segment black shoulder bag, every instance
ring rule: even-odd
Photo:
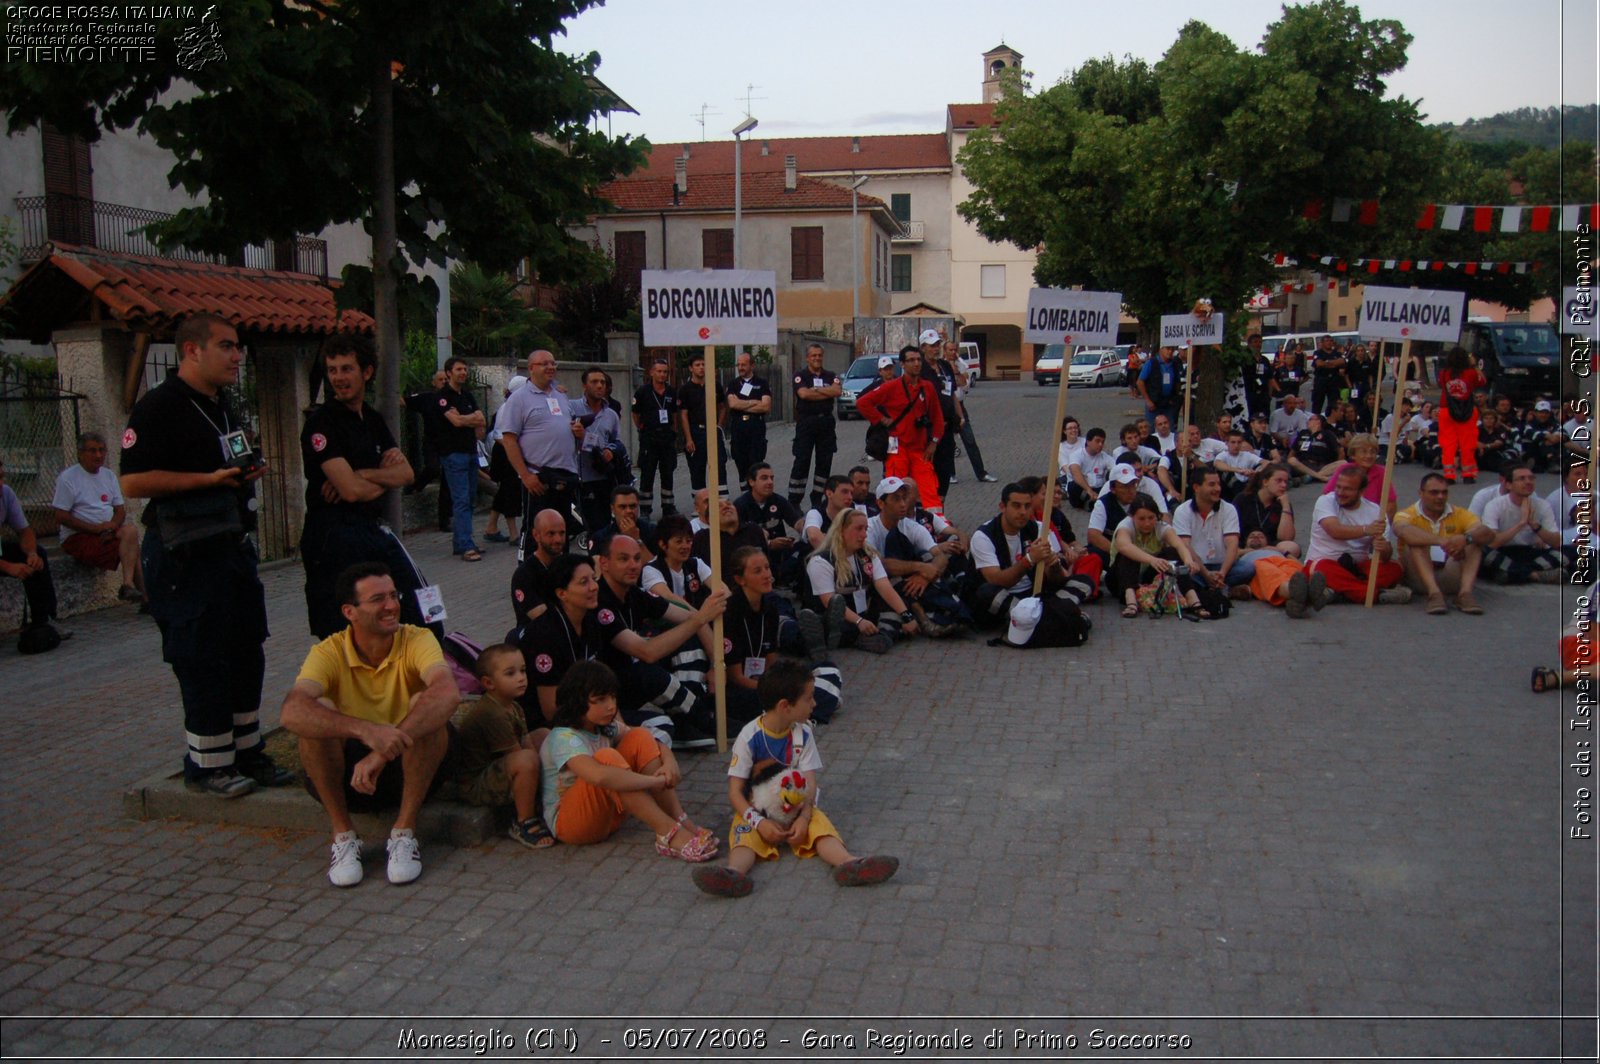
[[[919,380],[919,387],[916,398],[912,398],[908,385],[903,385],[908,402],[900,414],[887,426],[875,423],[867,429],[864,448],[868,457],[876,461],[885,461],[889,452],[889,441],[895,427],[903,420],[923,394]]]

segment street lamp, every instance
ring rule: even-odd
[[[735,179],[734,198],[733,257],[733,265],[736,270],[741,267],[741,230],[742,196],[741,164],[742,156],[742,135],[751,131],[757,127],[759,121],[749,116],[732,129],[735,142],[734,175]]]
[[[853,180],[849,186],[852,195],[851,220],[851,247],[853,314],[852,331],[854,328],[854,319],[860,318],[859,281],[860,251],[857,220],[858,190],[871,179],[868,175],[863,175]]]

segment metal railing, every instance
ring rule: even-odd
[[[900,221],[901,232],[891,238],[891,242],[896,244],[915,243],[922,243],[925,238],[925,221]]]
[[[42,258],[46,244],[55,241],[90,246],[117,253],[141,255],[179,261],[202,262],[305,273],[326,279],[328,272],[327,241],[301,236],[280,242],[270,241],[244,247],[228,256],[201,252],[180,246],[159,247],[144,233],[147,226],[170,219],[174,215],[61,193],[14,198],[20,222],[19,253],[25,263]]]
[[[6,481],[17,494],[30,523],[41,525],[41,535],[55,530],[51,503],[58,474],[76,461],[76,440],[81,428],[80,403],[85,397],[62,387],[58,376],[29,373],[18,367],[0,364],[0,457],[6,465]]]

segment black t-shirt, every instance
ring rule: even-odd
[[[1277,442],[1268,431],[1257,435],[1246,429],[1246,442],[1260,455],[1265,459],[1277,449]]]
[[[731,571],[732,553],[742,546],[753,546],[765,549],[765,537],[759,528],[748,525],[742,525],[734,534],[722,533],[721,547],[723,572],[720,577],[729,588],[734,587]],[[695,534],[691,556],[710,563],[710,529],[703,529]]]
[[[823,416],[831,419],[834,411],[834,399],[801,399],[797,393],[803,388],[822,388],[832,386],[838,379],[836,374],[826,368],[814,373],[807,368],[803,368],[792,377],[796,419]]]
[[[1265,535],[1270,546],[1278,542],[1278,529],[1283,513],[1282,500],[1275,500],[1269,504],[1261,503],[1257,494],[1253,492],[1239,494],[1233,501],[1239,520],[1239,542],[1242,551],[1251,533],[1258,531]]]
[[[672,438],[675,434],[676,414],[680,408],[678,394],[671,386],[665,386],[662,393],[657,394],[652,383],[647,383],[635,392],[632,403],[632,412],[640,418],[642,436],[653,439]]]
[[[605,579],[601,578],[596,616],[600,627],[607,635],[605,648],[601,652],[600,659],[614,670],[626,669],[636,660],[610,643],[623,630],[632,630],[646,638],[671,605],[667,601],[643,591],[637,586],[629,587],[624,596],[619,597]]]
[[[458,392],[447,386],[438,392],[435,402],[442,425],[436,449],[442,454],[476,453],[477,445],[476,429],[468,427],[457,427],[450,424],[443,411],[453,408],[459,416],[467,416],[478,411],[478,406],[469,392]]]
[[[768,383],[758,376],[753,376],[747,381],[736,376],[726,386],[723,393],[725,397],[737,397],[743,400],[755,402],[772,394]],[[730,419],[733,424],[748,423],[763,424],[766,415],[758,413],[733,410],[730,405]]]
[[[697,384],[691,380],[680,385],[677,393],[679,408],[687,412],[691,428],[704,429],[707,421],[704,383]],[[723,408],[726,395],[719,389],[717,395],[719,413]]]
[[[729,666],[742,665],[747,658],[756,657],[764,658],[778,650],[778,635],[781,621],[775,604],[770,597],[764,597],[759,610],[752,610],[743,591],[735,591],[730,598],[724,617],[725,656]]]
[[[942,413],[948,425],[953,427],[957,416],[955,392],[957,384],[954,368],[947,362],[941,359],[935,359],[932,363],[932,371],[933,382],[939,395]]]
[[[589,554],[597,556],[607,553],[611,541],[619,532],[616,522],[612,521],[591,534]],[[640,544],[653,554],[657,552],[655,524],[641,517],[637,520]]]
[[[775,492],[763,502],[758,503],[750,492],[746,492],[734,501],[734,506],[742,525],[760,528],[768,540],[790,535],[785,526],[797,529],[802,525],[804,519],[797,508],[786,497]]]
[[[131,412],[121,443],[120,471],[123,475],[155,471],[191,473],[211,473],[226,464],[221,437],[242,427],[223,392],[211,398],[190,387],[174,372],[162,383],[139,400]],[[225,491],[236,495],[245,529],[255,528],[255,513],[250,504],[256,494],[253,481],[235,488],[210,488],[182,493],[185,497]],[[146,506],[143,522],[148,526],[155,520],[156,506]]]
[[[551,604],[553,598],[548,579],[549,570],[535,552],[531,552],[514,571],[511,582],[512,605],[515,619],[514,624],[519,626],[526,623],[526,613],[540,604]]]
[[[609,626],[601,622],[598,608],[585,614],[581,633],[576,631],[560,606],[552,603],[552,608],[524,627],[518,645],[525,657],[531,687],[557,686],[570,668],[577,661],[598,659],[609,646],[610,639],[622,629],[615,621]]]
[[[1292,451],[1304,465],[1316,469],[1334,461],[1338,453],[1338,442],[1336,436],[1326,426],[1318,433],[1313,433],[1309,430],[1303,431],[1296,436],[1292,444]]]
[[[1343,370],[1343,366],[1333,366],[1332,363],[1345,357],[1343,353],[1336,347],[1331,351],[1324,351],[1319,347],[1312,356],[1313,372],[1317,381],[1326,383],[1337,378]]]
[[[321,464],[335,458],[344,458],[354,471],[379,467],[383,453],[397,445],[385,422],[372,406],[364,403],[360,414],[336,401],[329,401],[316,409],[308,416],[301,434],[302,457],[306,482],[306,505],[308,511],[334,507],[376,518],[382,513],[382,499],[351,503],[329,503],[322,497],[322,487],[328,480]]]
[[[451,427],[441,414],[440,392],[432,391],[421,391],[406,396],[404,401],[407,410],[420,416],[424,437],[428,444],[436,447],[443,432]]]

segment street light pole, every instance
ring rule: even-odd
[[[748,117],[731,130],[735,139],[734,178],[733,266],[737,270],[741,265],[741,226],[742,204],[742,135],[757,127],[759,121],[752,117]]]
[[[852,334],[855,326],[854,321],[860,317],[859,281],[860,251],[858,229],[858,190],[869,180],[869,176],[863,175],[853,180],[849,186],[852,197],[851,220],[851,246],[853,311]]]

